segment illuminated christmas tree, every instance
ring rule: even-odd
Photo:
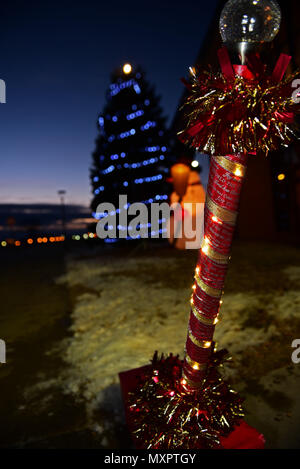
[[[135,68],[126,63],[122,68],[113,72],[107,95],[107,102],[98,119],[99,135],[96,141],[96,148],[92,155],[93,163],[91,170],[91,182],[94,197],[91,204],[94,218],[98,219],[102,217],[97,211],[98,205],[103,202],[109,202],[118,207],[120,194],[126,195],[128,203],[141,202],[148,204],[167,200],[170,189],[166,180],[171,162],[168,156],[169,151],[168,138],[165,128],[165,122],[159,102],[160,98],[155,94],[154,89],[145,79],[143,71],[139,68]],[[118,230],[124,229],[119,223]],[[151,233],[150,222],[148,228]]]

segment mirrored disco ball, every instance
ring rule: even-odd
[[[235,43],[239,42],[256,43],[268,42],[272,41],[278,32],[280,27],[281,17],[281,11],[278,3],[274,0],[229,0],[225,5],[222,11],[220,19],[220,32],[224,43]]]

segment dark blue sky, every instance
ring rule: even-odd
[[[21,203],[58,202],[57,189],[67,189],[67,203],[90,204],[89,170],[94,143],[97,134],[96,119],[105,102],[104,94],[109,82],[109,76],[112,69],[127,61],[142,65],[149,80],[156,85],[157,92],[162,95],[162,105],[169,122],[175,112],[183,87],[179,79],[186,74],[188,66],[193,64],[210,21],[214,13],[217,0],[203,1],[163,1],[108,1],[11,1],[0,7],[0,79],[5,80],[7,89],[7,103],[0,106],[0,203],[12,202]]]

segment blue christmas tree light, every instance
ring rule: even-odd
[[[107,103],[98,118],[99,132],[93,157],[93,164],[91,170],[91,180],[93,191],[92,209],[94,218],[101,219],[96,210],[98,205],[102,202],[111,202],[118,208],[118,199],[120,194],[127,194],[128,206],[135,202],[142,202],[149,204],[154,202],[167,200],[170,189],[165,176],[171,163],[169,159],[169,144],[165,127],[165,122],[159,103],[159,99],[154,92],[152,87],[147,81],[141,68],[127,63],[119,69],[113,72],[107,94]],[[117,209],[114,213],[119,215],[123,209]]]

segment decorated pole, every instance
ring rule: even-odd
[[[230,251],[237,215],[238,203],[244,177],[246,171],[247,155],[239,154],[238,155],[216,156],[211,159],[209,180],[206,199],[204,221],[204,239],[195,273],[195,282],[193,288],[194,292],[191,301],[191,308],[183,372],[183,385],[188,389],[196,389],[201,388],[207,369],[207,364],[212,353],[214,328],[219,320],[218,316],[227,268],[230,256]]]
[[[290,99],[280,82],[291,58],[282,54],[268,82],[262,75],[265,69],[255,51],[261,43],[272,40],[279,30],[281,15],[277,2],[271,1],[254,2],[229,0],[223,9],[220,20],[220,30],[223,39],[230,49],[236,49],[239,53],[241,65],[232,65],[226,46],[218,51],[219,60],[222,74],[217,75],[203,74],[197,75],[192,68],[193,86],[187,85],[192,92],[186,103],[188,124],[180,139],[198,149],[212,153],[204,219],[204,238],[196,268],[187,338],[183,371],[183,386],[189,391],[201,389],[205,378],[209,361],[214,347],[213,336],[218,317],[236,221],[241,190],[246,171],[248,157],[254,157],[257,149],[268,150],[274,148],[278,139],[288,144],[290,130],[287,125],[294,119],[291,113],[287,112]],[[276,98],[276,86],[280,94],[281,104]],[[284,104],[284,112],[279,113],[280,105]],[[270,101],[264,106],[266,100]]]
[[[184,361],[172,355],[159,357],[155,352],[151,365],[132,371],[134,379],[128,387],[128,372],[122,375],[121,382],[127,380],[125,398],[128,423],[138,448],[170,449],[221,448],[263,448],[263,437],[243,421],[242,399],[224,380],[219,370],[227,355],[227,351],[215,349],[213,337],[217,322],[237,216],[240,196],[249,158],[261,157],[258,152],[266,154],[290,143],[295,135],[294,128],[294,114],[299,111],[300,96],[294,96],[293,81],[299,76],[299,72],[284,77],[291,57],[281,54],[273,71],[269,73],[256,51],[260,44],[271,41],[278,32],[281,19],[280,8],[275,0],[229,0],[223,9],[220,20],[220,32],[226,45],[218,51],[221,72],[204,71],[198,72],[191,68],[193,82],[185,84],[191,92],[184,106],[186,122],[185,129],[179,133],[179,138],[188,145],[211,155],[211,162],[204,217],[204,238],[196,268]],[[241,64],[232,65],[227,49],[237,49]]]

